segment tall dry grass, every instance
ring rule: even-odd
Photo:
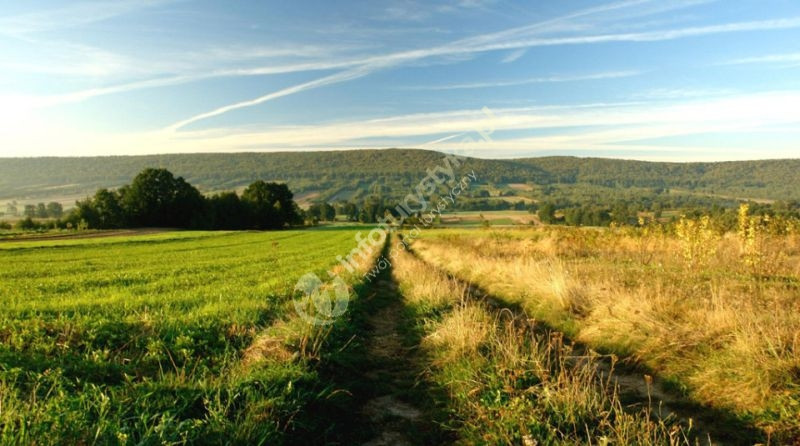
[[[750,419],[779,441],[791,441],[800,437],[800,256],[797,232],[770,229],[763,221],[748,221],[745,235],[712,233],[710,222],[697,221],[677,234],[646,228],[625,228],[603,231],[574,228],[545,228],[523,231],[458,233],[451,231],[433,232],[413,245],[422,258],[510,302],[517,303],[538,318],[589,345],[626,355],[677,381],[693,399],[710,406],[730,410],[745,419]]]
[[[395,277],[409,306],[414,309],[425,332],[421,345],[424,357],[428,362],[428,378],[447,390],[450,396],[447,408],[456,415],[450,427],[458,432],[460,441],[466,444],[613,444],[668,445],[689,444],[682,430],[668,420],[654,421],[648,407],[640,411],[627,411],[619,400],[616,387],[602,373],[597,356],[578,355],[563,343],[562,334],[537,332],[532,322],[521,315],[491,307],[476,299],[468,287],[405,252],[397,252],[393,259]]]

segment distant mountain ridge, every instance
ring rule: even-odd
[[[297,195],[311,195],[323,201],[365,195],[402,196],[426,174],[426,169],[438,166],[444,153],[417,149],[368,150],[301,152],[180,154],[92,157],[0,158],[0,200],[32,200],[91,195],[98,188],[114,188],[128,182],[145,167],[163,167],[186,179],[206,193],[239,188],[257,179],[287,182]],[[628,189],[632,188],[679,189],[696,193],[775,200],[800,200],[800,159],[720,162],[665,163],[596,158],[543,157],[538,158],[504,159],[466,158],[463,169],[474,170],[481,182],[499,185],[521,183],[544,186],[559,185],[566,187]]]

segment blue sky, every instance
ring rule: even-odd
[[[602,1],[404,0],[333,2],[141,0],[95,1],[0,1],[0,156],[53,156],[411,147],[463,151],[483,157],[541,156],[554,154],[682,161],[797,157],[800,139],[800,5],[796,0],[641,0]]]

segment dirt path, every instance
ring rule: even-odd
[[[404,388],[409,386],[408,365],[408,351],[404,348],[398,328],[398,316],[404,309],[396,300],[369,318],[369,323],[372,329],[372,338],[368,346],[369,355],[373,358],[374,367],[367,372],[367,378],[384,383],[384,394],[371,399],[362,407],[362,412],[378,430],[380,435],[364,444],[374,446],[400,444],[413,444],[406,434],[415,431],[415,425],[421,423],[422,411],[411,404],[401,400]],[[377,286],[389,294],[393,288],[393,284],[382,280]]]
[[[366,341],[368,360],[363,370],[362,376],[371,392],[360,410],[362,419],[367,420],[372,437],[363,444],[367,446],[440,444],[444,437],[433,420],[437,417],[431,413],[433,402],[431,391],[419,377],[421,365],[415,356],[419,342],[408,329],[412,321],[408,320],[401,295],[396,284],[391,278],[391,270],[386,270],[372,283],[367,322],[369,333]]]
[[[728,413],[703,406],[682,395],[667,388],[662,380],[651,371],[642,369],[634,365],[627,365],[625,359],[613,367],[609,356],[600,356],[599,371],[605,377],[611,376],[611,382],[616,385],[623,403],[633,410],[649,407],[652,417],[658,419],[674,418],[685,427],[691,426],[691,434],[694,443],[701,445],[754,445],[759,434],[756,429],[740,422]],[[462,280],[423,259],[411,250],[409,251],[432,269],[438,270],[452,279],[465,285],[468,295],[473,299],[485,302],[492,308],[509,310],[516,315],[525,315],[520,307],[507,303],[477,286]],[[590,348],[564,337],[564,343],[572,345],[576,358],[585,357],[589,352]],[[556,331],[537,320],[538,325],[543,333]]]

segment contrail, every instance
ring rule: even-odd
[[[430,48],[413,50],[366,58],[355,68],[261,96],[255,99],[236,103],[197,115],[169,126],[165,130],[176,131],[189,124],[238,109],[254,106],[274,99],[307,90],[360,78],[380,69],[398,65],[402,63],[431,57],[546,46],[587,44],[617,42],[647,42],[671,40],[704,35],[761,30],[774,30],[800,28],[800,17],[746,22],[740,22],[717,25],[645,32],[546,38],[521,38],[518,34],[527,34],[536,29],[540,29],[569,19],[650,2],[651,0],[635,0],[610,4],[581,11],[529,25],[499,32],[481,35]],[[505,40],[515,36],[518,40]]]
[[[358,69],[349,70],[304,83],[290,87],[249,100],[221,107],[205,113],[199,114],[185,120],[176,123],[166,128],[166,130],[175,131],[192,123],[239,109],[254,106],[275,99],[297,93],[306,90],[363,77],[372,71],[365,68],[356,68]]]

